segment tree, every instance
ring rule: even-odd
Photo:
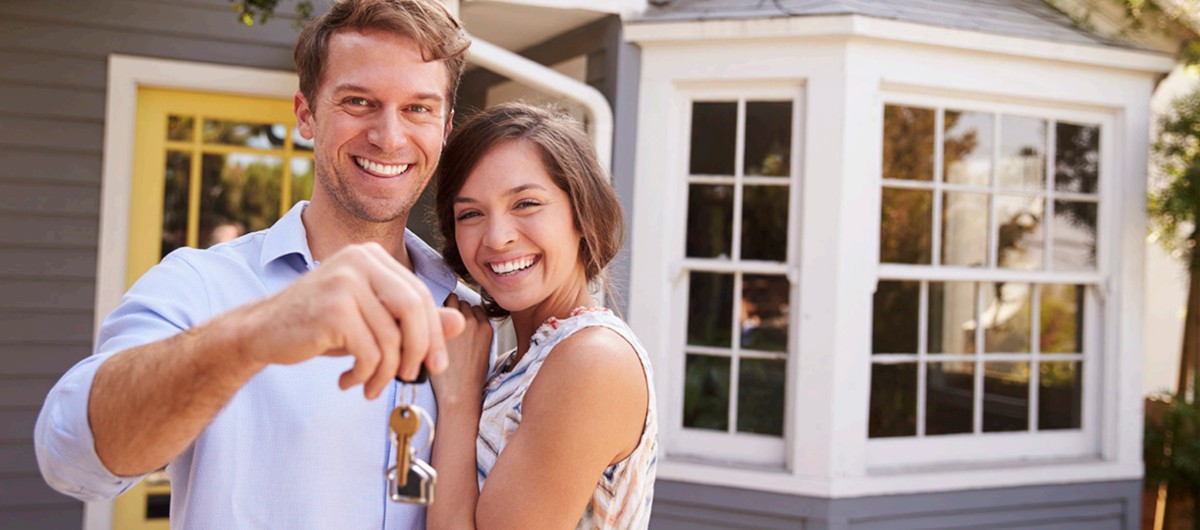
[[[1159,28],[1164,30],[1177,32],[1181,45],[1177,56],[1186,64],[1200,64],[1200,38],[1195,29],[1200,22],[1200,0],[1121,0],[1131,24],[1129,29],[1140,30],[1153,21],[1175,23],[1177,28]]]
[[[234,9],[238,14],[238,20],[247,26],[253,26],[257,17],[258,23],[265,24],[271,17],[278,7],[281,0],[230,0]],[[303,26],[311,17],[314,8],[312,0],[297,0],[295,6],[296,20],[293,25],[298,28]]]

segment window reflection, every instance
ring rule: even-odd
[[[1099,150],[1100,132],[1099,127],[1058,122],[1055,131],[1055,190],[1068,192],[1094,194],[1098,189],[1099,167]]]
[[[1063,362],[1043,362],[1040,367],[1039,380],[1038,430],[1079,429],[1081,426],[1082,396],[1081,388],[1082,376],[1081,363],[1073,361]]]
[[[891,105],[885,105],[882,177],[886,179],[932,181],[934,169],[935,110],[929,109]]]
[[[738,398],[737,431],[778,436],[783,435],[783,424],[785,400],[784,390],[785,386],[786,364],[785,360],[763,359],[741,359],[739,366],[739,393]]]
[[[1043,268],[1043,248],[1045,239],[1043,225],[1045,200],[1041,197],[1009,196],[1001,195],[996,200],[997,215],[998,265],[1003,268],[1025,270],[1039,270]]]
[[[734,175],[737,119],[737,102],[694,102],[692,110],[689,172],[694,175]]]
[[[785,186],[762,186],[748,185],[743,188],[743,215],[741,247],[741,258],[751,260],[785,261],[787,252],[789,187]]]
[[[901,364],[873,364],[871,374],[871,387],[869,421],[869,438],[908,436],[916,435],[916,410],[917,366],[914,362]]]
[[[683,425],[686,427],[724,431],[728,429],[730,377],[730,358],[701,355],[687,355],[686,366]]]
[[[999,175],[999,182],[1002,188],[1033,190],[1045,190],[1045,162],[1047,125],[1045,120],[1012,116],[1004,116],[1001,123],[1001,135]]]
[[[941,256],[942,264],[959,266],[982,267],[987,265],[989,208],[989,197],[987,193],[945,192],[943,197],[942,212],[942,241]]]
[[[233,234],[239,235],[268,228],[280,216],[280,196],[283,171],[282,159],[278,157],[241,154],[220,155],[207,153],[202,159],[202,180],[200,200],[200,248],[206,248],[223,240]]]
[[[688,310],[688,344],[700,346],[709,346],[727,348],[732,347],[731,329],[733,313],[733,276],[729,274],[698,272],[693,271],[690,275]]]
[[[932,208],[933,192],[928,190],[891,188],[885,187],[882,194],[880,229],[880,261],[886,263],[930,264],[932,256]]]
[[[983,432],[1025,431],[1029,429],[1029,362],[987,362],[984,369]]]
[[[1083,310],[1084,285],[1047,284],[1040,287],[1040,324],[1039,345],[1041,353],[1082,353]]]
[[[872,352],[876,354],[885,353],[917,353],[920,294],[920,283],[913,281],[879,281],[874,296],[872,326]]]
[[[928,330],[928,352],[932,354],[948,353],[957,354],[976,354],[975,328],[976,298],[976,284],[972,282],[928,282],[929,315]]]
[[[790,171],[791,134],[792,124],[792,103],[788,101],[780,102],[752,101],[746,103],[745,150],[743,167],[745,176],[788,176]]]
[[[991,179],[993,140],[993,117],[991,113],[964,112],[947,110],[944,114],[944,138],[943,149],[945,181],[949,183],[987,186]]]
[[[1052,223],[1053,237],[1053,266],[1055,270],[1066,271],[1095,271],[1097,266],[1097,227],[1098,205],[1093,202],[1071,201],[1054,201],[1055,212]]]
[[[969,433],[973,431],[974,377],[974,363],[968,362],[928,363],[927,378],[926,421],[925,433],[929,435]]]
[[[754,350],[782,352],[787,351],[788,333],[789,282],[785,276],[748,275],[743,276],[743,289],[739,321],[741,347]]]
[[[207,144],[215,144],[264,149],[283,149],[286,135],[286,127],[282,125],[258,124],[217,120],[205,120],[202,128],[203,142]]]
[[[991,353],[1023,353],[1031,351],[1032,313],[1032,293],[1030,284],[1008,282],[1010,283],[988,283],[982,284],[983,311],[980,317],[984,327],[984,341],[985,351]]]

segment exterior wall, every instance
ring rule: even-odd
[[[1139,515],[1142,482],[1135,480],[1061,486],[1043,486],[963,491],[943,493],[883,496],[835,500],[750,491],[716,486],[704,486],[672,481],[659,481],[656,485],[655,505],[650,528],[654,530],[708,530],[742,528],[824,530],[944,530],[955,529],[1134,530],[1140,528]]]
[[[123,0],[81,3],[62,0],[11,0],[0,3],[0,161],[0,286],[0,402],[0,526],[7,529],[80,528],[83,504],[51,491],[38,474],[31,438],[35,419],[45,395],[63,372],[92,351],[103,145],[107,57],[113,53],[284,70],[292,70],[291,49],[296,35],[287,16],[279,16],[266,26],[240,27],[225,0],[200,0],[188,3]],[[280,7],[280,15],[291,13],[291,3]]]
[[[1042,53],[1038,44],[989,36],[985,42],[963,32],[924,28],[918,43],[910,25],[849,17],[843,20],[796,17],[783,21],[694,23],[688,29],[632,26],[626,30],[641,45],[643,65],[635,214],[643,226],[660,227],[635,233],[630,320],[654,358],[665,433],[678,426],[678,373],[670,372],[679,348],[665,329],[679,308],[668,306],[676,283],[670,251],[682,229],[687,197],[677,176],[686,173],[686,142],[684,88],[694,86],[749,87],[783,83],[803,87],[805,101],[801,215],[801,259],[795,280],[800,294],[796,319],[798,354],[789,364],[787,459],[779,469],[731,464],[725,459],[671,454],[671,440],[663,439],[656,524],[661,528],[683,528],[698,520],[731,521],[714,526],[795,527],[800,519],[811,528],[974,528],[976,516],[1003,528],[1135,528],[1139,508],[1136,500],[1141,474],[1141,336],[1145,177],[1150,100],[1156,71],[1122,65],[1133,58],[1122,50],[1070,49],[1080,63]],[[1092,328],[1103,334],[1093,364],[1083,439],[1073,457],[994,456],[1018,443],[1033,447],[1040,438],[993,438],[967,451],[941,452],[955,441],[935,440],[904,455],[867,436],[870,383],[870,314],[878,262],[882,108],[889,95],[901,93],[1089,114],[1106,124],[1105,214],[1101,230],[1101,271],[1105,276],[1104,319]],[[961,518],[945,510],[947,497],[967,503]],[[738,506],[771,507],[746,511],[762,521],[738,516]],[[927,461],[917,465],[905,460],[914,454]],[[1145,56],[1142,64],[1163,64]]]

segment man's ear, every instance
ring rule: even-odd
[[[443,139],[443,147],[444,147],[451,133],[453,128],[454,110],[451,110],[448,117],[444,130]]]
[[[294,111],[297,121],[297,128],[302,138],[309,140],[313,140],[313,116],[311,107],[302,92],[298,90],[294,96]]]

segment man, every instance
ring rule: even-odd
[[[423,361],[433,374],[447,367],[446,339],[461,331],[464,319],[456,310],[438,308],[460,285],[435,252],[404,228],[410,210],[434,171],[451,124],[453,101],[469,43],[458,22],[437,0],[345,0],[302,31],[295,54],[300,83],[294,106],[301,135],[313,140],[317,184],[310,203],[300,203],[271,228],[206,250],[182,249],[168,256],[135,284],[100,330],[96,354],[70,370],[49,394],[35,430],[37,456],[46,481],[61,492],[89,501],[114,497],[165,464],[172,483],[171,525],[177,528],[424,528],[424,509],[388,502],[384,473],[396,458],[388,433],[388,416],[399,399],[395,377],[415,378]],[[417,402],[436,415],[431,390],[423,385]],[[413,442],[422,446],[428,433],[423,429]],[[361,384],[363,392],[345,390]]]

